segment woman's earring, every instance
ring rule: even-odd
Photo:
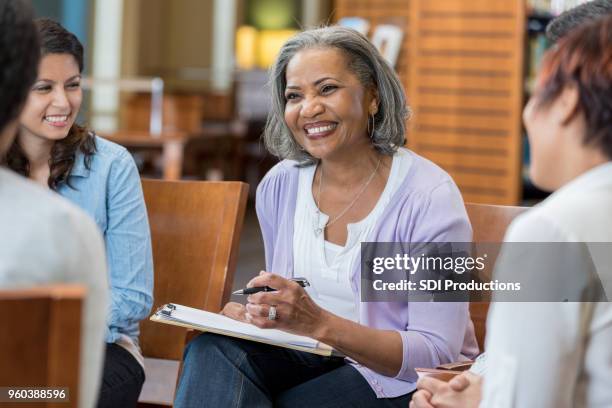
[[[374,138],[375,132],[375,114],[373,113],[371,114],[372,122],[372,128],[370,132],[369,125],[370,121],[368,119],[368,132],[369,136],[371,139]]]

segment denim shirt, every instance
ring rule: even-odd
[[[110,294],[110,305],[105,336],[106,343],[114,343],[125,334],[138,344],[139,322],[149,315],[153,300],[153,265],[150,232],[140,177],[132,157],[125,148],[96,136],[96,153],[91,157],[89,170],[85,166],[83,154],[79,151],[69,178],[70,185],[62,184],[58,189],[58,193],[78,206],[93,218],[104,236],[109,274]]]

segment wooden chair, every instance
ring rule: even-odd
[[[164,93],[163,98],[162,121],[163,127],[160,135],[150,134],[151,108],[151,93],[137,93],[125,96],[121,111],[121,127],[117,132],[102,135],[106,138],[122,145],[132,151],[137,151],[144,162],[142,170],[146,172],[149,166],[157,167],[155,158],[161,153],[161,165],[162,177],[166,180],[180,180],[184,174],[194,176],[199,179],[224,180],[241,180],[244,159],[243,154],[243,140],[247,125],[236,115],[235,104],[235,87],[229,92],[195,90],[188,93]]]
[[[154,310],[163,304],[173,302],[218,313],[230,297],[238,252],[239,240],[245,213],[248,185],[239,182],[166,181],[142,180],[151,230],[155,273]],[[146,379],[139,401],[144,404],[172,405],[180,363],[186,340],[187,330],[145,320],[141,324],[140,344],[145,357]]]
[[[515,217],[527,210],[526,207],[491,205],[467,203],[466,207],[473,229],[473,242],[477,244],[480,243],[501,243],[508,227]],[[470,314],[475,328],[476,336],[480,349],[484,350],[484,343],[486,327],[486,320],[489,306],[489,302],[472,302],[470,305]],[[491,277],[492,270],[485,270],[484,275]],[[489,258],[488,265],[494,265],[494,259]]]
[[[81,330],[81,317],[84,298],[86,291],[84,287],[77,285],[52,285],[24,289],[0,290],[0,309],[2,313],[2,320],[0,332],[0,385],[22,387],[68,387],[70,403],[61,406],[77,407],[79,394],[79,365]],[[0,403],[3,407],[8,406],[22,407],[28,404],[22,403]],[[57,406],[57,404],[41,403],[35,405],[43,407]]]

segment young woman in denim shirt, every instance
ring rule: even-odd
[[[107,345],[99,407],[135,406],[144,380],[143,359],[138,344],[139,322],[149,314],[152,305],[153,273],[150,232],[139,174],[131,156],[123,147],[102,139],[75,123],[82,102],[81,75],[83,67],[83,47],[77,38],[56,22],[46,19],[36,21],[41,40],[41,58],[37,79],[31,90],[20,118],[20,133],[7,156],[7,165],[19,173],[53,190],[85,210],[94,220],[104,235],[111,288],[111,301],[107,320],[106,341]]]

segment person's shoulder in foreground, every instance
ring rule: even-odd
[[[80,254],[77,249],[90,251],[89,256],[93,256],[103,249],[100,235],[91,219],[80,210],[65,200],[4,168],[0,168],[0,217],[3,233],[0,239],[3,243],[0,250],[6,254],[0,258],[3,272],[2,279],[16,282],[23,280],[29,283],[49,281],[49,270],[53,270],[55,274],[54,279],[60,280],[76,278],[85,271],[74,270],[74,259],[85,258],[85,254]],[[45,268],[41,268],[40,259],[45,259]],[[14,269],[9,267],[9,263],[15,262]]]
[[[83,348],[80,372],[82,391],[79,406],[93,407],[97,394],[99,376],[102,366],[102,347],[106,315],[107,289],[106,268],[102,238],[93,221],[79,209],[51,192],[47,191],[6,169],[0,168],[0,223],[2,230],[0,237],[0,286],[4,288],[19,287],[57,282],[82,284],[86,286],[88,295],[85,302],[82,325],[82,340]]]
[[[560,189],[543,202],[535,206],[529,211],[519,216],[511,225],[507,233],[506,240],[513,242],[520,241],[541,241],[555,242],[559,240],[566,241],[597,242],[607,241],[611,237],[610,232],[612,225],[612,212],[608,210],[612,207],[612,163],[607,163],[592,170]]]
[[[80,374],[81,391],[78,400],[79,407],[94,407],[102,364],[102,343],[107,301],[107,284],[102,239],[93,222],[82,212],[58,197],[7,170],[0,167],[0,287],[7,288],[59,282],[78,283],[87,287],[88,292],[82,316]],[[0,158],[2,158],[13,141],[17,128],[17,120],[31,85],[35,81],[40,53],[38,37],[32,17],[33,13],[27,2],[18,0],[1,0],[0,5]]]

